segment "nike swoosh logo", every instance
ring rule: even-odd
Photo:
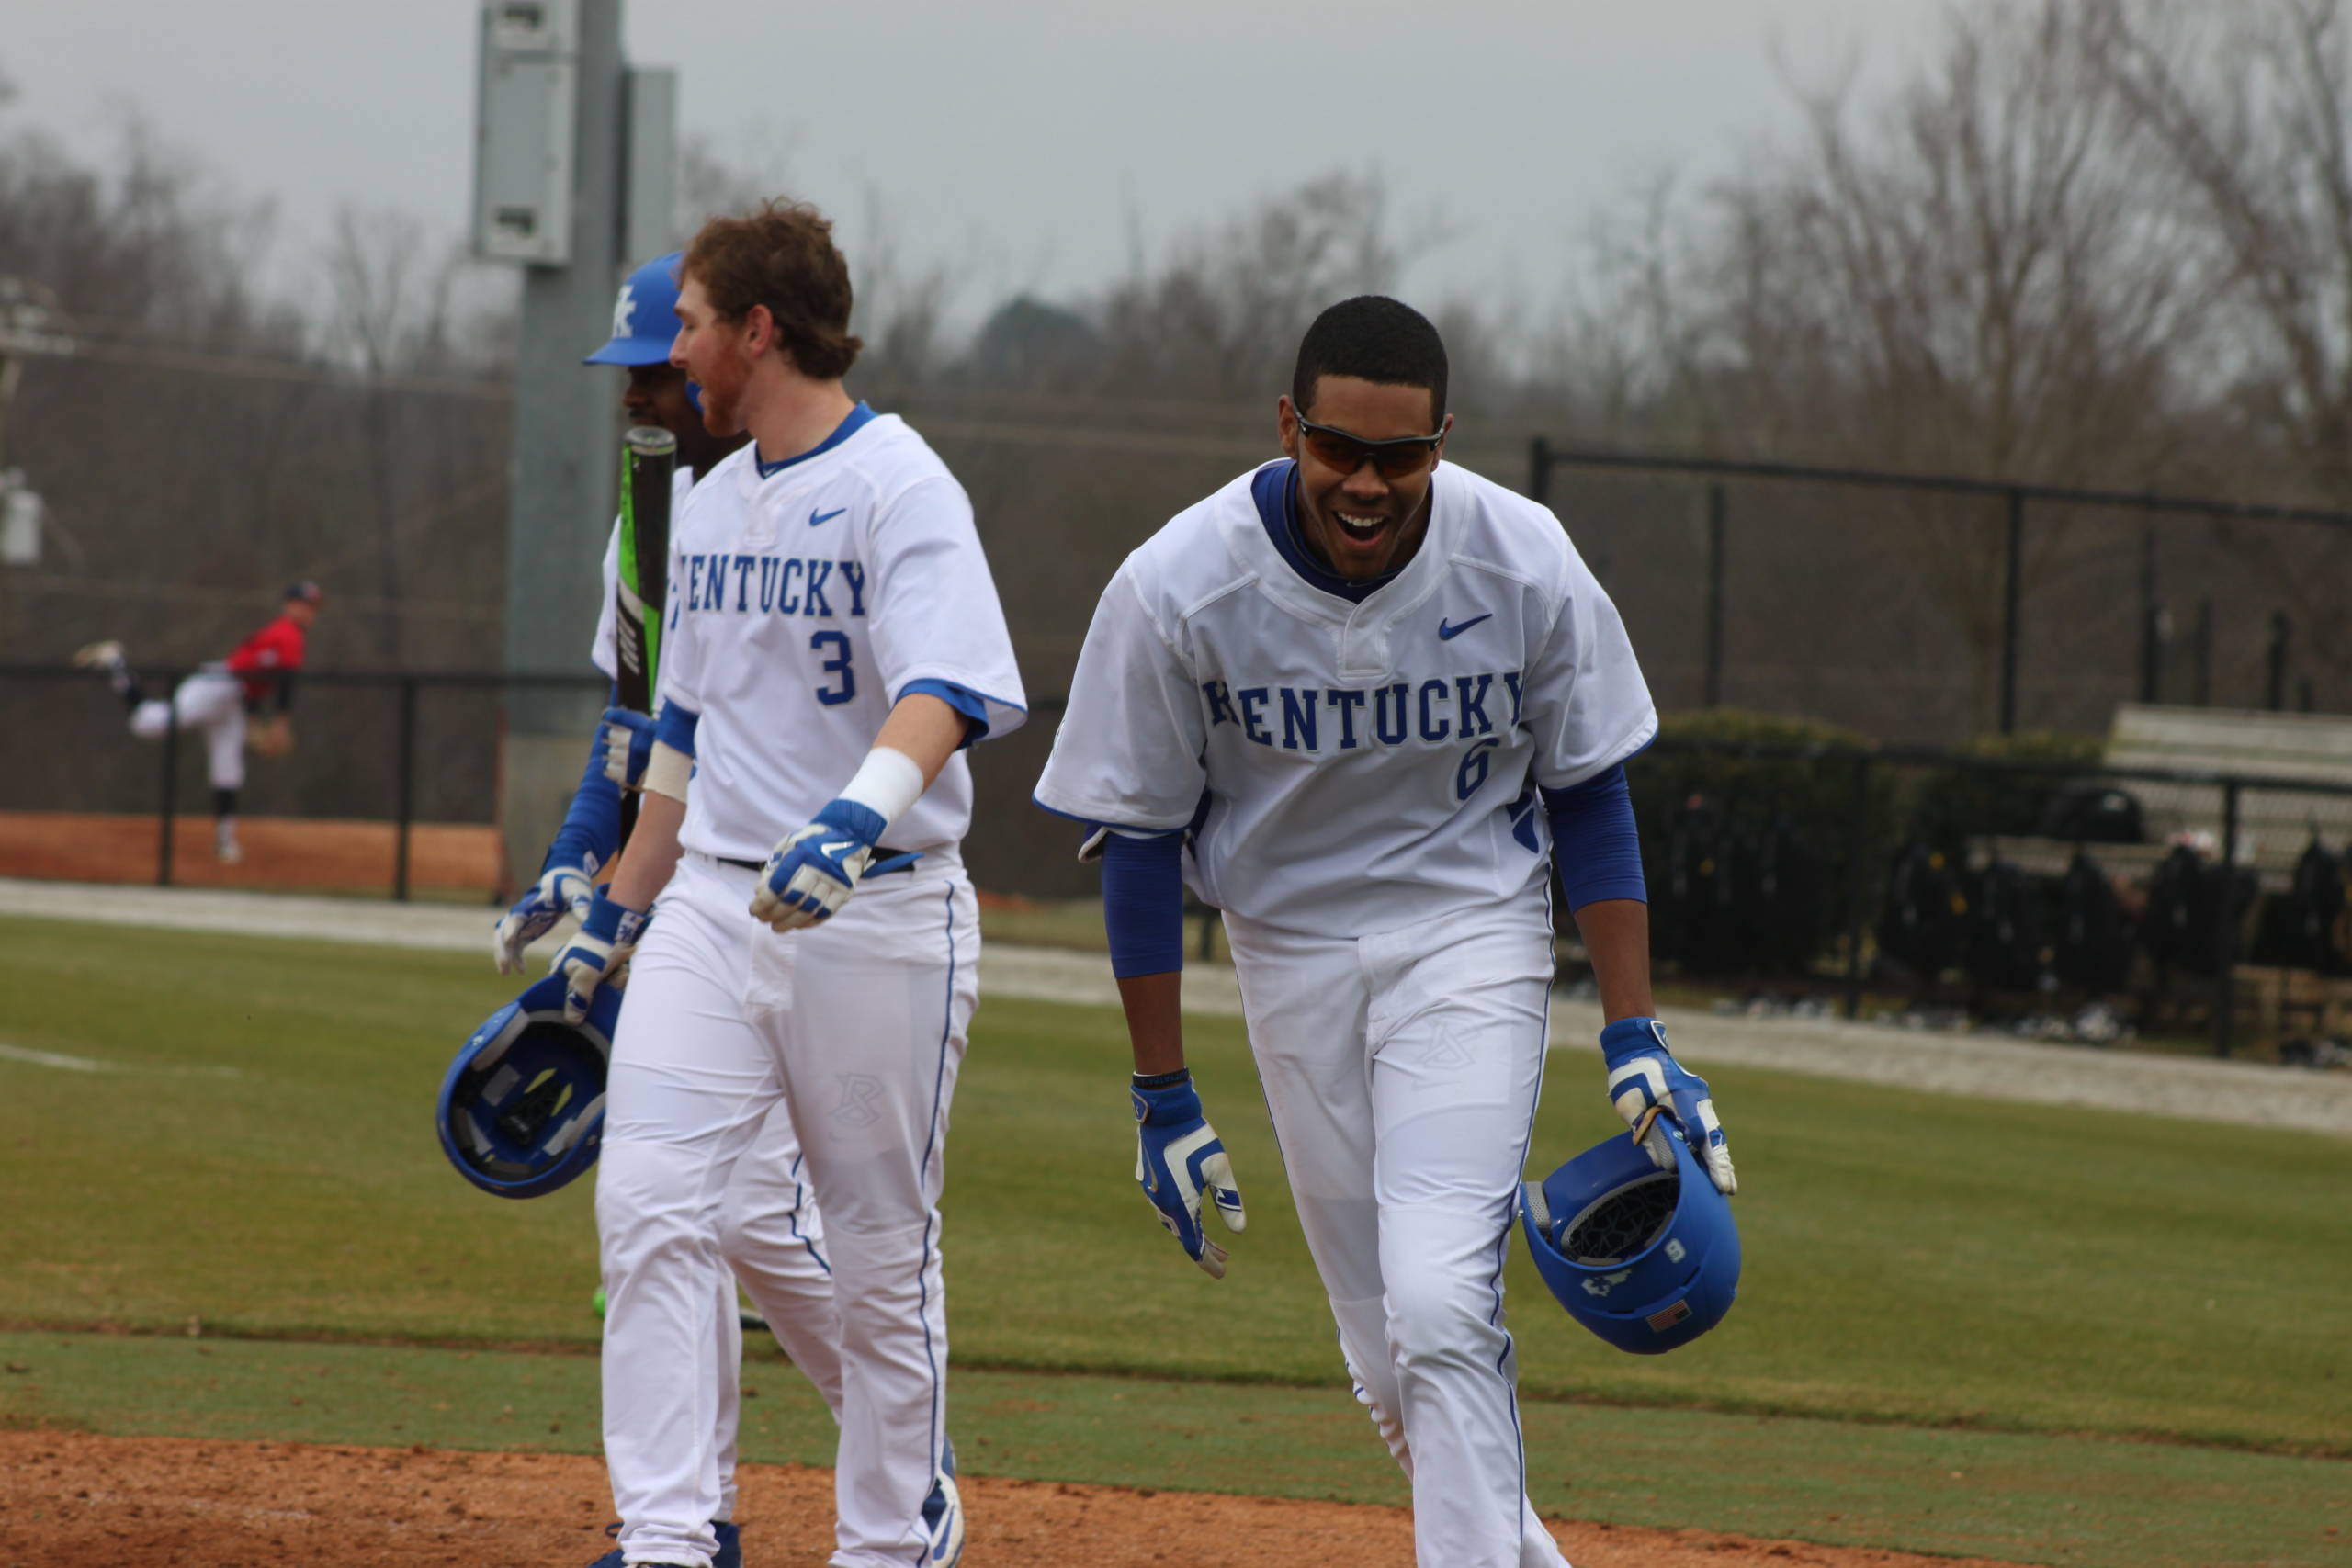
[[[842,514],[846,508],[821,513],[813,511],[809,522],[811,526],[820,525],[833,518]]]
[[[1449,640],[1492,616],[1493,613],[1489,612],[1459,624],[1449,624],[1442,619],[1439,634],[1441,640]]]

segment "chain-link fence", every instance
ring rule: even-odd
[[[1743,1006],[1887,1017],[1925,1028],[1994,1027],[2033,1037],[2098,1043],[2130,1032],[2311,1055],[2352,1032],[2352,928],[2345,890],[2352,852],[2352,757],[2333,770],[2243,745],[2226,769],[2021,760],[1914,747],[1869,749],[1668,737],[1630,764],[1660,971]],[[225,874],[206,835],[204,733],[170,727],[150,746],[125,734],[125,711],[94,673],[57,667],[0,666],[0,700],[20,733],[45,738],[0,775],[0,870],[17,874],[319,887],[394,897],[501,897],[514,878],[497,851],[500,735],[505,694],[522,684],[600,693],[595,677],[517,679],[492,672],[305,672],[293,755],[253,763],[241,801],[252,861]],[[1093,895],[1096,875],[1075,862],[1070,827],[1029,804],[1062,705],[1045,698],[1023,730],[972,752],[979,801],[965,857],[984,889],[1037,899]]]
[[[0,665],[0,705],[18,734],[44,737],[0,773],[0,874],[271,887],[491,900],[507,892],[519,873],[503,862],[497,829],[505,695],[522,688],[567,691],[600,702],[608,687],[600,676],[515,676],[486,671],[304,671],[292,717],[297,745],[279,760],[249,753],[239,795],[240,858],[224,866],[210,838],[207,733],[170,715],[147,741],[130,734],[129,712],[96,671],[50,665]],[[1036,704],[1027,727],[971,752],[981,806],[965,856],[977,880],[992,889],[1049,898],[1091,893],[1094,874],[1076,862],[1069,824],[1031,808],[1028,797],[1049,749],[1061,705],[1057,697]],[[146,696],[169,698],[187,671],[141,671]],[[583,725],[579,750],[584,764],[590,737]]]
[[[1576,449],[1537,440],[1528,454],[1524,489],[1552,505],[1625,615],[1661,707],[1723,706],[1815,716],[1878,739],[1951,745],[1982,734],[2050,729],[2099,732],[2121,701],[2333,712],[2352,705],[2352,644],[2335,601],[2352,566],[2352,513],[2213,498],[2102,491],[1966,478]]]
[[[602,694],[601,679],[515,677],[462,672],[303,672],[291,718],[296,745],[283,759],[246,750],[236,813],[253,825],[232,875],[209,835],[212,807],[208,730],[186,720],[175,695],[190,671],[141,671],[141,694],[156,701],[156,723],[145,737],[132,733],[131,712],[97,672],[68,667],[0,665],[0,705],[22,732],[45,738],[0,774],[0,860],[18,874],[302,887],[409,897],[413,890],[490,899],[507,879],[494,842],[503,694],[519,685],[550,685]],[[245,723],[260,728],[273,703]]]

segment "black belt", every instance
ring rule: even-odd
[[[757,872],[764,869],[766,862],[729,857],[713,857],[724,865]],[[871,859],[875,862],[881,862],[907,852],[884,845],[877,845],[873,848]],[[910,865],[894,868],[900,870],[912,869]]]

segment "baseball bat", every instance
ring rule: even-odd
[[[620,703],[633,711],[650,716],[658,685],[659,644],[666,600],[666,574],[677,441],[672,432],[642,424],[628,429],[623,446],[618,574],[616,588],[616,665]],[[621,839],[625,844],[638,815],[639,795],[627,791],[621,801]]]

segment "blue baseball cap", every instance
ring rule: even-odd
[[[673,251],[640,265],[625,279],[616,301],[611,339],[582,363],[635,366],[666,363],[680,324],[675,309],[679,292],[676,272],[684,253]]]

